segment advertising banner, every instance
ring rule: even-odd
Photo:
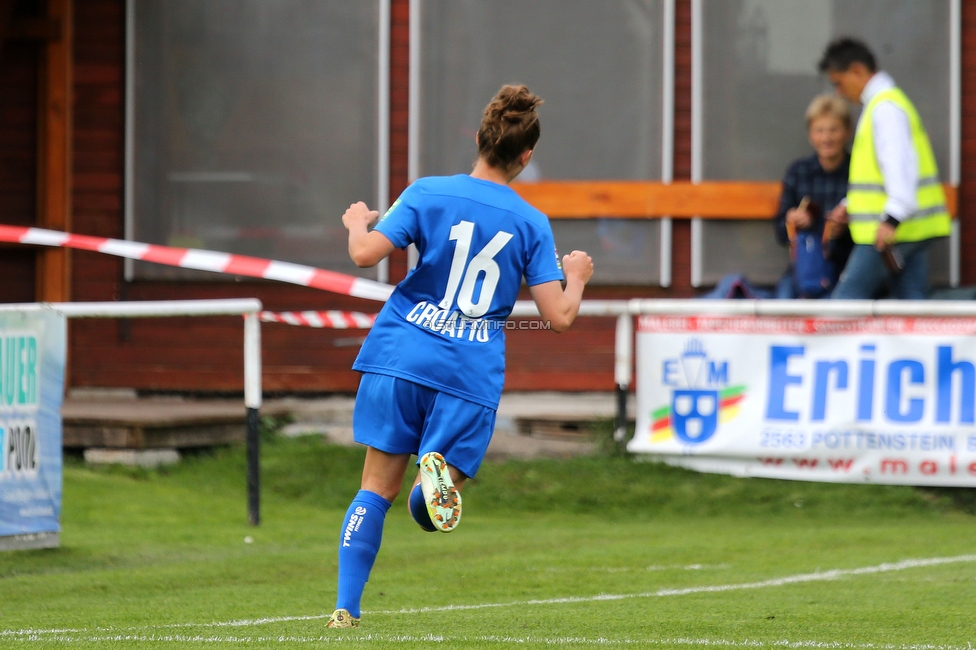
[[[59,532],[62,489],[62,449],[61,408],[64,378],[66,330],[64,317],[52,311],[32,312],[0,312],[0,548],[18,548],[18,544],[4,543],[12,539],[39,536],[51,538]]]
[[[976,319],[891,317],[847,318],[700,316],[641,316],[637,325],[637,429],[628,446],[629,451],[653,454],[668,463],[701,471],[798,480],[976,487]]]

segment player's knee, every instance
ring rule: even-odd
[[[401,491],[401,487],[400,483],[394,484],[388,484],[378,483],[374,481],[363,481],[361,488],[374,493],[382,497],[392,504],[395,501]]]

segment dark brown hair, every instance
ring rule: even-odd
[[[818,68],[821,73],[832,72],[845,72],[850,69],[851,65],[856,62],[863,64],[872,73],[877,71],[875,58],[871,51],[863,42],[848,37],[844,37],[833,41],[826,48],[818,64]]]
[[[544,101],[533,94],[523,85],[504,85],[484,110],[482,121],[478,133],[479,155],[491,166],[508,172],[523,152],[534,148],[541,134],[540,125],[536,109]]]

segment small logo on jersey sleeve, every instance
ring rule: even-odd
[[[380,220],[382,221],[389,217],[400,204],[401,202],[400,198],[397,198],[394,202],[389,208]]]

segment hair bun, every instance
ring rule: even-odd
[[[533,148],[538,139],[540,131],[536,108],[543,103],[542,99],[531,93],[525,85],[504,85],[485,109],[479,132],[479,153],[493,166],[507,169],[523,151]]]

